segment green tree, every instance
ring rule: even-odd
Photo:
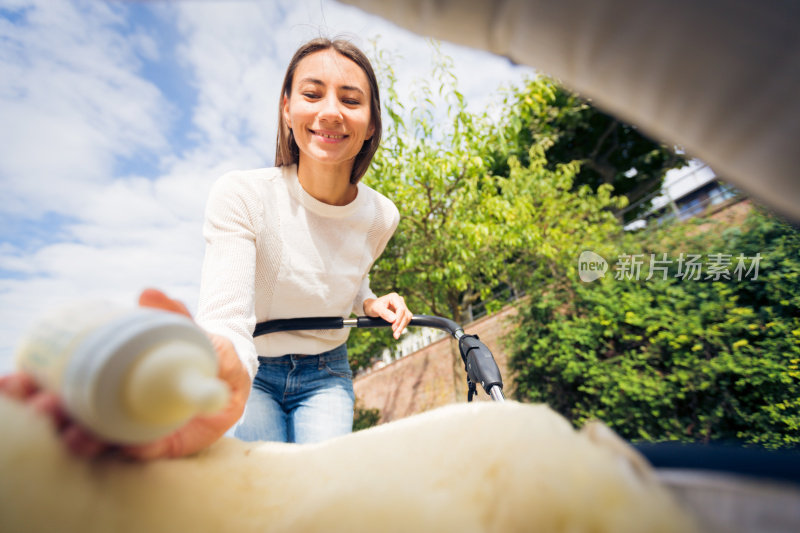
[[[370,275],[375,290],[395,290],[404,296],[413,312],[446,316],[463,324],[469,305],[486,296],[501,283],[523,292],[539,278],[553,275],[553,265],[563,263],[567,257],[576,257],[584,246],[601,246],[609,233],[620,229],[610,210],[624,205],[624,198],[613,197],[611,187],[603,184],[595,192],[589,186],[573,187],[579,167],[576,162],[549,167],[544,155],[551,142],[547,138],[529,147],[523,166],[516,157],[509,157],[504,175],[491,172],[493,145],[502,129],[485,114],[470,113],[456,83],[448,57],[440,57],[428,81],[422,82],[411,104],[401,104],[395,91],[393,74],[386,61],[379,61],[386,84],[384,107],[391,120],[385,127],[385,139],[364,181],[392,199],[402,212],[400,226]],[[375,353],[374,348],[355,341],[352,350],[361,354]],[[369,332],[361,338],[371,345],[379,334]]]
[[[496,174],[504,174],[509,158],[515,156],[526,165],[529,147],[548,139],[549,145],[545,153],[548,168],[553,169],[559,164],[575,161],[582,163],[574,180],[576,186],[589,185],[595,191],[603,184],[613,186],[615,194],[627,196],[631,205],[660,188],[667,170],[686,165],[686,159],[673,149],[644,135],[636,128],[595,107],[591,102],[567,90],[550,78],[537,77],[509,90],[503,108],[504,126],[491,169]],[[643,202],[638,208],[625,212],[628,219],[648,208],[649,202]]]
[[[683,440],[690,441],[735,440],[775,447],[800,445],[800,295],[800,233],[783,223],[755,211],[743,228],[733,228],[721,234],[707,230],[701,232],[693,225],[678,225],[641,234],[625,235],[616,254],[642,254],[646,264],[652,253],[659,259],[673,259],[667,274],[657,271],[651,279],[615,279],[614,274],[589,284],[577,281],[563,290],[544,290],[533,296],[514,335],[511,362],[518,399],[547,403],[579,425],[591,417],[603,420],[625,437],[634,440]],[[730,280],[703,272],[698,280],[678,278],[677,263],[681,253],[700,255],[706,264],[718,253],[728,254]],[[758,273],[734,272],[741,254],[748,269],[758,264]]]
[[[374,271],[374,280],[402,291],[422,310],[463,320],[467,306],[485,295],[500,283],[525,289],[534,270],[548,274],[548,266],[588,242],[604,240],[609,232],[619,228],[605,210],[622,204],[607,185],[592,191],[587,187],[572,187],[579,166],[573,162],[549,168],[544,155],[549,143],[548,139],[529,147],[525,166],[511,156],[505,175],[492,174],[489,164],[497,127],[487,116],[468,112],[448,58],[440,56],[429,82],[423,82],[409,113],[403,116],[404,107],[397,99],[395,91],[389,90],[385,106],[392,119],[382,148],[377,154],[367,181],[396,202],[402,215],[400,226]]]

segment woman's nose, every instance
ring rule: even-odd
[[[341,121],[342,119],[340,104],[337,98],[333,96],[326,96],[321,103],[321,107],[319,111],[319,118],[333,121]]]

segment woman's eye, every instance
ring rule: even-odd
[[[315,93],[309,92],[306,92],[302,93],[304,97],[309,98],[319,98],[319,96]]]

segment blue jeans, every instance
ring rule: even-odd
[[[271,441],[305,443],[317,442],[352,432],[354,399],[352,372],[348,363],[346,346],[342,345],[337,348],[317,355],[300,355],[292,354],[279,357],[259,357],[260,363],[243,416],[234,430],[234,437],[246,441]]]

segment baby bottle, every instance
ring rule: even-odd
[[[16,356],[17,367],[35,378],[40,386],[59,395],[67,412],[91,432],[109,441],[124,444],[147,443],[167,435],[196,415],[212,413],[227,405],[228,386],[217,378],[217,357],[209,339],[189,318],[175,313],[149,308],[121,309],[107,302],[84,302],[59,309],[44,316],[21,341]]]

